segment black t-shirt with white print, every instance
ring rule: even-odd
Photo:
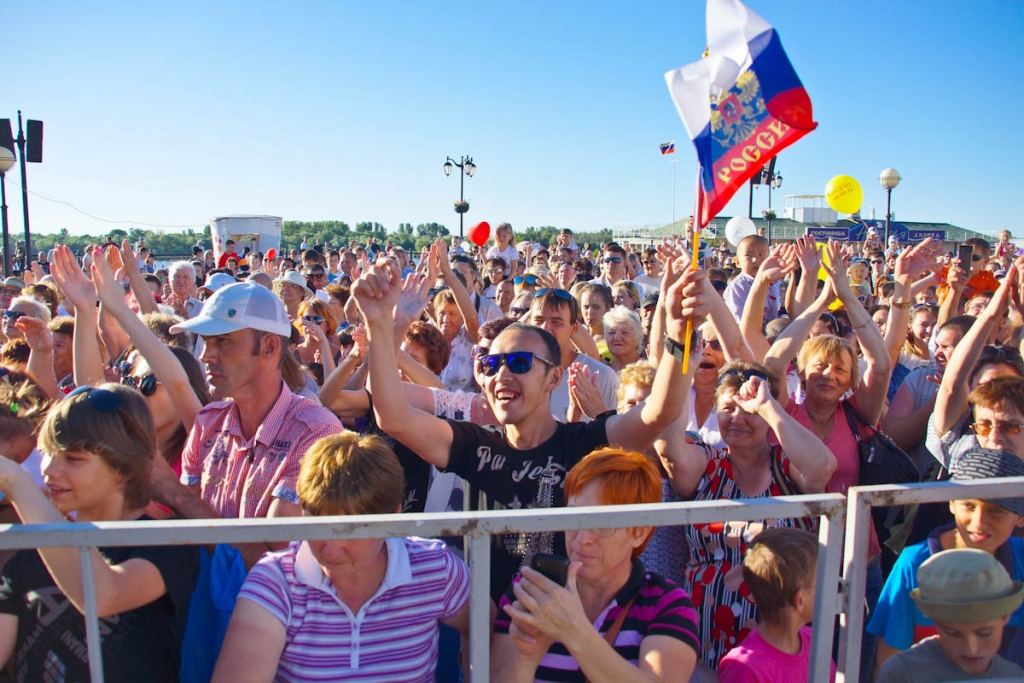
[[[606,429],[607,416],[588,423],[560,423],[551,438],[535,448],[523,450],[513,448],[507,441],[500,427],[483,427],[464,421],[448,421],[453,431],[453,439],[446,471],[453,472],[467,481],[474,489],[486,493],[489,507],[501,509],[560,507],[565,505],[563,490],[566,473],[587,454],[608,444]],[[507,535],[494,537],[491,556],[491,593],[496,602],[508,587],[518,570],[528,549],[565,554],[563,534],[550,535],[547,542],[553,544],[551,549],[544,547],[543,535]]]
[[[178,681],[181,646],[191,598],[199,572],[198,548],[189,546],[134,547],[100,548],[99,552],[112,564],[120,564],[134,558],[146,559],[159,570],[168,592],[153,602],[127,612],[100,618],[104,674],[108,683],[139,681],[172,683]],[[7,562],[0,577],[0,613],[15,615],[18,620],[17,642],[13,657],[13,681],[56,683],[85,683],[90,679],[84,618],[55,584],[36,550],[22,550]]]

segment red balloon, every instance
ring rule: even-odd
[[[266,258],[272,261],[275,259],[277,254],[276,249],[272,248],[270,249],[269,249],[267,253]]]
[[[478,246],[485,247],[490,235],[490,226],[488,222],[483,221],[473,226],[469,231],[468,236],[471,242]]]

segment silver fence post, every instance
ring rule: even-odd
[[[468,679],[472,683],[484,683],[489,680],[489,656],[491,625],[490,620],[490,550],[491,536],[485,531],[475,530],[469,534],[470,567],[470,670]]]
[[[839,583],[843,536],[845,528],[845,511],[841,510],[833,516],[821,515],[820,520],[816,588],[816,600],[812,634],[810,663],[808,681],[829,681],[835,617],[838,603]]]
[[[99,627],[95,580],[92,563],[91,548],[85,547],[79,547],[82,587],[85,606],[85,615],[87,649],[91,679],[92,683],[103,683],[104,677],[101,647],[101,639]]]
[[[847,593],[845,608],[840,616],[839,655],[837,682],[858,683],[860,676],[860,653],[865,612],[864,608],[868,542],[872,520],[870,506],[858,489],[854,487],[848,491],[847,515],[848,529],[846,535],[844,558],[844,587]]]

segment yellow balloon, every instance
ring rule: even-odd
[[[862,190],[857,180],[850,176],[844,175],[839,175],[832,178],[825,187],[825,198],[831,208],[841,214],[853,214],[859,212],[862,204],[863,196]]]
[[[816,245],[821,259],[824,266],[819,267],[818,278],[821,282],[827,280],[828,276],[827,272],[824,267],[831,265],[827,250],[827,242],[817,242]]]

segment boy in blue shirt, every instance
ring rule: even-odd
[[[911,598],[911,591],[918,587],[917,575],[919,567],[932,556],[944,550],[968,548],[984,551],[995,557],[1015,581],[1024,581],[1024,539],[1011,536],[1015,529],[1024,525],[1024,499],[1012,499],[951,501],[950,508],[956,523],[935,529],[924,542],[905,548],[896,562],[886,582],[867,630],[881,637],[876,656],[876,671],[888,658],[937,633],[934,622],[924,615]],[[1009,452],[985,449],[976,449],[965,454],[952,473],[952,480],[959,481],[1005,477],[1024,476],[1024,461]],[[1018,609],[1011,615],[1004,633],[1000,654],[1013,662],[1024,663],[1024,641],[1024,616],[1024,610]]]

